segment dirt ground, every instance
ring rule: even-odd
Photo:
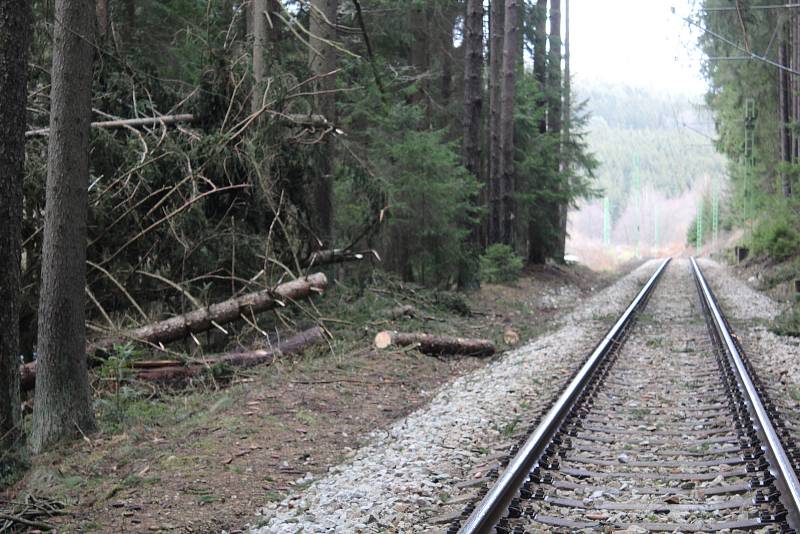
[[[311,349],[301,355],[237,374],[227,381],[201,380],[176,390],[119,380],[109,393],[109,373],[93,378],[98,389],[97,406],[101,432],[35,459],[31,469],[20,482],[0,494],[0,513],[20,512],[32,496],[62,507],[62,515],[39,518],[65,532],[234,532],[257,523],[256,509],[268,502],[302,492],[312,481],[353,453],[370,431],[379,430],[424,404],[441,385],[492,360],[465,357],[433,358],[411,350],[378,353],[371,348],[371,340],[378,329],[421,330],[491,338],[505,349],[504,333],[510,328],[524,341],[549,329],[553,318],[570,310],[585,296],[616,279],[616,273],[595,273],[581,267],[542,267],[529,271],[512,285],[488,285],[464,298],[472,313],[455,313],[460,307],[420,289],[368,287],[357,295],[335,288],[318,304],[334,336],[331,342]],[[398,303],[414,305],[419,311],[417,318],[387,319],[382,311]]]

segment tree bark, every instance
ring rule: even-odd
[[[110,22],[109,13],[108,0],[96,0],[97,35],[98,37],[98,41],[103,41],[107,38],[109,27],[109,20]]]
[[[464,24],[464,80],[462,160],[465,167],[483,186],[482,191],[471,198],[471,202],[474,207],[479,207],[485,197],[485,177],[482,171],[481,135],[482,129],[484,39],[483,21],[484,15],[483,0],[467,0]],[[466,288],[478,285],[476,270],[463,261],[459,273],[459,287]],[[472,248],[471,255],[477,255],[480,245],[481,226],[478,222],[469,226],[469,242]]]
[[[266,56],[268,37],[267,11],[268,5],[268,0],[253,0],[252,10],[253,22],[253,52],[252,56],[253,68],[253,94],[251,100],[251,109],[254,114],[261,109],[262,105],[264,87],[264,83],[266,76]]]
[[[555,142],[552,171],[555,178],[555,188],[559,194],[563,194],[564,187],[561,183],[562,165],[561,157],[562,147],[562,121],[563,107],[562,103],[563,91],[561,66],[562,56],[561,23],[561,0],[551,0],[550,15],[550,45],[548,67],[548,90],[549,98],[548,121],[548,132],[552,135]],[[556,230],[556,235],[549,255],[556,258],[559,262],[563,261],[564,252],[558,235],[561,225],[561,219],[562,213],[561,202],[556,202],[552,205],[549,215]]]
[[[58,442],[81,433],[88,434],[95,430],[85,353],[84,287],[86,282],[87,186],[89,178],[89,140],[91,109],[95,6],[93,0],[56,0],[54,27],[49,149],[38,327],[38,384],[34,405],[31,438],[31,449],[36,454]]]
[[[123,0],[124,6],[123,20],[121,34],[123,43],[127,46],[131,43],[136,32],[136,0]]]
[[[514,242],[514,162],[514,113],[516,106],[516,81],[517,65],[520,47],[519,36],[519,22],[520,0],[505,0],[504,35],[501,99],[501,159],[499,172],[500,176],[501,226],[501,239],[503,243],[513,246]]]
[[[562,114],[563,118],[563,132],[560,150],[560,173],[565,174],[565,180],[569,180],[568,166],[569,162],[568,144],[570,139],[571,117],[571,101],[570,58],[569,35],[570,29],[569,10],[570,0],[565,0],[565,22],[564,55],[563,108]],[[558,256],[559,260],[563,260],[566,248],[567,231],[569,200],[564,198],[559,206],[559,217]],[[566,190],[570,190],[570,183],[565,183]]]
[[[489,211],[487,235],[488,244],[494,244],[502,242],[502,210],[500,194],[501,168],[501,77],[504,34],[505,0],[491,0],[490,25],[490,49],[489,98],[490,102],[489,135],[488,213]]]
[[[463,127],[464,134],[463,151],[463,161],[466,168],[472,175],[481,180],[480,166],[481,160],[481,121],[483,98],[483,19],[484,15],[483,0],[468,0],[466,8],[464,47],[465,51],[464,70],[464,104]]]
[[[241,316],[252,313],[258,313],[284,305],[286,301],[298,300],[323,291],[327,286],[327,277],[322,272],[282,284],[273,290],[263,290],[218,303],[181,315],[129,331],[121,336],[100,341],[90,346],[90,352],[110,350],[114,345],[137,340],[155,344],[166,343],[182,339],[193,333],[203,332],[220,325],[240,320]]]
[[[337,60],[335,48],[331,45],[337,37],[336,25],[337,19],[338,0],[311,0],[310,30],[311,36],[309,40],[311,47],[309,54],[310,71],[318,78],[314,86],[318,93],[315,97],[315,109],[331,122],[336,123],[336,98],[334,93],[336,86],[336,74],[331,74],[336,68]],[[322,248],[333,245],[333,163],[335,156],[334,135],[326,135],[322,140],[322,149],[312,180],[311,188],[313,203],[311,211],[312,228]]]
[[[447,354],[458,354],[474,356],[490,356],[496,351],[495,346],[490,340],[480,339],[473,339],[421,333],[404,333],[388,331],[382,331],[375,336],[374,343],[377,349],[383,349],[393,346],[406,346],[418,344],[418,350],[426,354],[440,355]]]
[[[27,85],[27,62],[30,40],[31,9],[29,0],[1,0],[0,5],[0,92],[3,96],[0,100],[0,206],[0,218],[4,226],[0,236],[0,306],[0,372],[0,452],[0,473],[7,472],[6,466],[12,468],[24,450],[24,433],[21,426],[18,363],[19,365],[20,282],[21,236],[25,147],[24,133],[26,121]]]
[[[539,135],[544,136],[547,132],[547,100],[546,96],[547,70],[547,35],[546,31],[547,17],[547,0],[537,0],[535,8],[534,61],[534,75],[540,95],[536,102],[536,106],[539,113]],[[531,204],[528,208],[529,212],[528,223],[528,262],[532,264],[543,264],[546,258],[546,248],[540,237],[536,223],[541,211],[548,209],[547,205]]]

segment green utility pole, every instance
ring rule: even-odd
[[[610,199],[606,196],[603,201],[603,243],[604,247],[609,247],[611,243],[611,222],[610,203]]]
[[[703,203],[702,198],[698,203],[697,207],[696,222],[696,255],[699,256],[702,248],[703,230]]]
[[[719,234],[719,177],[715,174],[712,180],[712,231],[714,248],[717,246]]]
[[[636,208],[637,217],[636,226],[636,248],[635,253],[637,258],[641,258],[641,230],[642,220],[641,197],[641,187],[639,169],[639,156],[634,154],[633,169],[633,192]]]
[[[744,131],[745,135],[744,144],[745,183],[744,190],[744,217],[749,227],[752,236],[752,198],[751,184],[755,163],[755,155],[754,150],[756,121],[755,98],[747,98],[745,104],[745,112]]]

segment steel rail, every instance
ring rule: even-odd
[[[738,347],[733,338],[726,321],[694,257],[691,257],[692,269],[702,293],[703,299],[713,319],[714,325],[733,364],[737,381],[750,409],[755,429],[769,450],[766,450],[772,473],[781,492],[781,500],[788,512],[790,525],[796,529],[800,520],[800,483],[789,458],[784,448],[747,368]]]
[[[652,291],[661,275],[669,264],[671,258],[666,258],[660,265],[620,317],[593,351],[581,368],[515,456],[509,463],[506,469],[459,530],[463,534],[488,533],[505,513],[511,501],[567,415],[591,378],[598,365],[614,347],[637,311]]]

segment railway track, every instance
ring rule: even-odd
[[[532,425],[530,435],[510,450],[491,487],[486,487],[449,528],[448,533],[603,532],[794,532],[800,524],[800,487],[796,473],[800,454],[779,411],[769,399],[717,303],[695,260],[689,261],[689,269],[677,268],[665,259],[546,413]]]

